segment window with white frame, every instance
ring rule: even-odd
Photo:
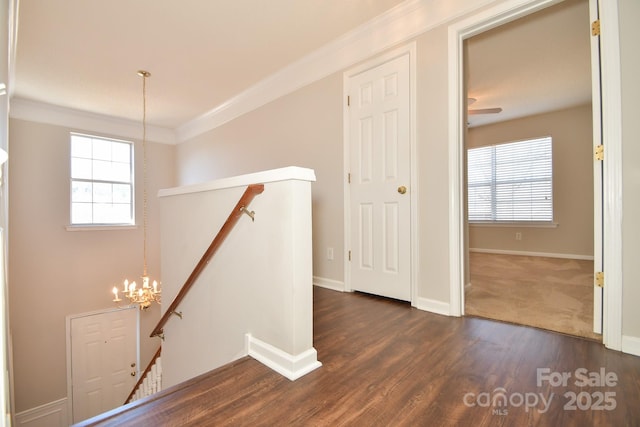
[[[492,223],[511,222],[553,222],[552,153],[552,137],[544,137],[515,142],[499,144],[467,149],[468,221],[473,222],[488,222]]]
[[[117,140],[94,136],[72,133],[71,138],[71,225],[134,225],[133,144],[127,141]]]

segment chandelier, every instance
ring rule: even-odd
[[[154,280],[151,286],[149,283],[149,277],[145,275],[142,278],[142,287],[138,289],[135,281],[129,284],[128,280],[124,280],[123,291],[123,297],[129,298],[130,304],[138,304],[140,309],[147,309],[151,304],[153,302],[161,303],[161,291],[158,287],[158,282]],[[123,300],[119,298],[118,287],[113,288],[114,297],[113,302],[119,302]]]
[[[161,290],[157,281],[155,279],[150,286],[150,279],[147,272],[147,176],[146,123],[146,79],[152,75],[146,70],[140,70],[136,73],[142,77],[142,87],[143,109],[142,125],[143,129],[142,145],[143,151],[143,258],[144,262],[143,266],[142,285],[139,289],[135,281],[131,282],[125,280],[123,286],[123,298],[128,298],[131,304],[137,304],[141,310],[146,309],[154,302],[161,303]],[[117,303],[123,300],[119,296],[119,290],[115,286],[112,291],[114,295],[113,301]]]

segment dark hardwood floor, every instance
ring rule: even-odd
[[[251,358],[246,357],[175,387],[90,420],[81,425],[168,426],[282,425],[313,426],[357,425],[369,426],[640,426],[640,358],[605,349],[600,343],[542,330],[476,318],[450,318],[413,309],[407,303],[356,293],[342,293],[316,287],[314,291],[314,345],[323,366],[293,383]],[[563,374],[566,384],[558,380]],[[597,379],[604,369],[604,378]],[[584,385],[584,376],[591,381]]]

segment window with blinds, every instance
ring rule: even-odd
[[[468,218],[470,222],[553,222],[552,171],[552,137],[540,138],[468,149],[467,153],[468,181]]]

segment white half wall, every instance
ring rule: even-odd
[[[163,308],[168,307],[206,250],[249,184],[264,183],[264,192],[256,196],[247,209],[255,212],[255,221],[243,215],[179,306],[184,318],[172,317],[164,328],[163,357],[163,389],[172,386],[249,354],[246,335],[253,337],[258,348],[270,348],[269,355],[285,355],[284,360],[294,361],[288,365],[292,377],[320,366],[313,345],[311,215],[311,182],[315,180],[315,173],[309,169],[290,167],[282,169],[161,191],[161,261],[163,280]]]

